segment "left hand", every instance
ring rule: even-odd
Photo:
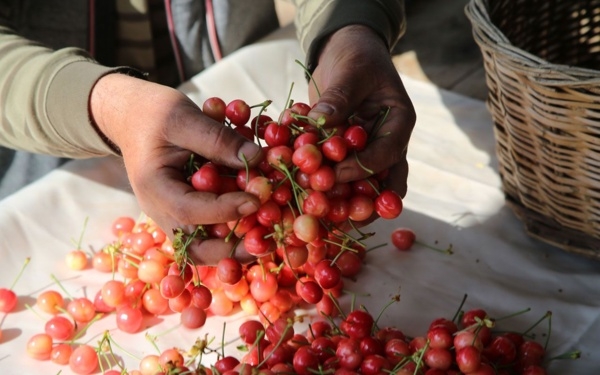
[[[373,132],[374,119],[382,109],[389,107],[390,111],[386,120],[374,136],[373,140],[358,156],[361,164],[375,173],[389,168],[390,173],[385,185],[404,197],[407,191],[408,164],[406,159],[408,143],[416,120],[416,116],[412,103],[394,66],[388,48],[383,39],[367,26],[352,25],[343,28],[332,34],[322,49],[317,66],[312,75],[314,82],[309,82],[309,96],[311,104],[315,104],[308,116],[314,119],[324,116],[326,120],[326,126],[343,123],[353,114],[363,121],[368,134]],[[337,182],[350,182],[368,177],[369,173],[359,165],[352,153],[335,167]],[[315,88],[315,83],[321,93],[320,99]]]

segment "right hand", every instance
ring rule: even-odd
[[[260,204],[256,196],[243,192],[226,193],[219,195],[196,191],[186,180],[182,169],[192,154],[198,154],[216,163],[238,169],[245,167],[242,154],[251,166],[257,164],[262,156],[259,146],[247,140],[236,132],[203,114],[199,107],[180,91],[164,86],[121,74],[110,74],[101,78],[94,87],[90,99],[91,116],[101,132],[111,141],[120,148],[129,181],[142,210],[147,215],[173,239],[173,229],[181,228],[186,234],[191,234],[198,225],[233,221],[256,211]],[[197,264],[216,264],[220,259],[231,255],[233,243],[220,240],[194,241],[187,251]],[[252,258],[239,245],[234,256],[242,262],[249,262]]]

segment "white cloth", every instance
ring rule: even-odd
[[[600,368],[600,357],[594,353],[600,348],[600,263],[569,254],[529,238],[523,231],[522,225],[505,205],[496,168],[491,120],[484,103],[438,89],[432,85],[402,77],[415,106],[418,118],[409,149],[410,177],[404,211],[398,219],[391,221],[379,220],[366,229],[378,233],[367,242],[372,246],[388,243],[369,254],[358,283],[347,281],[347,289],[357,293],[356,302],[364,305],[372,312],[377,312],[397,293],[401,301],[387,309],[380,319],[380,326],[394,325],[411,335],[423,335],[434,318],[453,316],[464,294],[468,295],[464,309],[483,308],[496,318],[528,308],[532,311],[500,323],[500,329],[525,330],[547,311],[552,311],[552,332],[549,348],[550,356],[576,349],[582,350],[582,359],[557,361],[550,367],[550,374],[596,374]],[[72,239],[79,238],[86,216],[90,220],[83,236],[84,249],[98,250],[111,239],[109,224],[120,215],[140,216],[140,211],[128,188],[126,177],[119,160],[109,158],[72,162],[0,203],[0,286],[8,288],[26,257],[31,257],[31,262],[15,288],[21,299],[16,311],[7,315],[2,322],[3,335],[0,343],[0,369],[2,374],[70,374],[70,370],[47,362],[38,362],[26,357],[25,346],[29,336],[42,331],[45,322],[24,306],[35,304],[35,298],[43,289],[56,288],[49,275],[54,274],[73,296],[93,295],[108,277],[93,270],[77,272],[66,269],[64,257],[74,246]],[[280,114],[293,81],[292,99],[306,101],[306,84],[301,67],[293,61],[303,59],[296,41],[278,40],[246,47],[183,85],[180,89],[200,104],[209,96],[219,96],[226,101],[241,98],[254,105],[270,98],[273,102],[267,114]],[[175,346],[189,349],[196,338],[208,334],[219,340],[226,320],[226,341],[237,337],[237,325],[245,319],[242,313],[225,318],[210,317],[205,327],[196,332],[181,328],[166,332],[178,324],[178,314],[148,320],[147,332],[154,335],[165,332],[157,341],[161,348]],[[156,352],[143,333],[133,335],[117,332],[113,316],[94,324],[81,341],[94,344],[105,329],[112,329],[115,340],[137,357]],[[417,244],[410,252],[399,252],[392,248],[389,238],[392,229],[401,226],[411,227],[416,233],[419,241],[442,248],[452,244],[454,255],[444,255]],[[130,368],[136,368],[138,362],[114,348]],[[534,330],[543,344],[547,326],[545,322]],[[226,350],[236,354],[235,345],[228,345]],[[351,297],[344,297],[343,302],[348,305]]]

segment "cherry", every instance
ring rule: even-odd
[[[323,142],[322,147],[322,152],[326,159],[336,162],[340,162],[346,158],[347,152],[347,145],[346,141],[340,135],[335,135]]]
[[[128,333],[136,333],[141,329],[143,321],[143,316],[142,311],[138,308],[126,305],[122,305],[117,309],[116,314],[116,319],[117,327],[121,330]]]
[[[461,372],[466,373],[471,373],[478,370],[481,364],[481,356],[479,350],[473,346],[466,346],[456,351],[456,356],[455,360]]]
[[[230,120],[233,125],[239,126],[243,126],[249,121],[251,114],[250,106],[243,100],[239,99],[235,99],[228,103],[225,109],[225,116]]]
[[[72,371],[76,374],[81,375],[85,375],[93,373],[97,369],[99,361],[98,360],[98,356],[94,348],[88,345],[83,344],[79,346],[74,349],[70,357],[69,362],[69,366]]]
[[[31,337],[28,341],[26,350],[28,355],[33,358],[39,360],[45,360],[50,359],[52,350],[53,340],[49,334],[44,333],[42,334],[36,334]]]
[[[204,309],[199,308],[193,305],[189,305],[181,311],[180,318],[182,325],[187,328],[194,329],[200,328],[204,325],[206,321],[207,315]]]
[[[216,97],[210,97],[203,102],[202,111],[208,116],[214,120],[218,122],[223,123],[225,120],[226,115],[225,112],[226,105],[224,101],[220,98]]]
[[[344,133],[343,137],[346,142],[348,148],[352,150],[361,151],[365,148],[367,143],[368,135],[366,131],[362,126],[358,125],[353,125],[348,127]]]
[[[333,264],[331,260],[327,259],[322,259],[315,267],[314,274],[314,278],[323,289],[329,289],[334,287],[340,282],[342,274],[341,271],[337,265]]]
[[[75,326],[72,321],[63,316],[54,316],[46,322],[44,330],[46,334],[48,334],[53,339],[57,341],[65,341],[71,338],[75,330]]]
[[[217,264],[217,276],[220,281],[226,284],[232,285],[238,283],[243,276],[243,268],[240,262],[233,258],[222,258]]]
[[[368,313],[362,310],[354,310],[348,314],[345,320],[340,323],[340,328],[342,332],[352,338],[356,339],[360,339],[369,336],[373,327],[374,321],[373,317]]]
[[[410,250],[416,239],[416,235],[411,229],[407,228],[396,228],[391,234],[391,242],[397,249],[402,251],[406,251]]]
[[[393,219],[399,216],[403,209],[403,205],[401,197],[395,192],[391,190],[384,190],[374,199],[374,208],[379,216],[385,219]]]
[[[300,375],[309,375],[318,370],[319,364],[319,360],[318,356],[314,350],[309,346],[301,346],[295,353],[293,357],[293,366],[294,372]]]
[[[18,281],[22,274],[24,270],[30,261],[30,258],[26,258],[26,259],[20,271],[10,287],[8,288],[0,288],[0,312],[4,312],[7,313],[13,311],[17,303],[18,299],[16,293],[12,290]]]
[[[220,192],[222,180],[220,176],[218,168],[214,164],[208,163],[200,167],[197,171],[192,174],[190,181],[195,190],[203,192],[207,192],[217,194]]]

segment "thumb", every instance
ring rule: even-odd
[[[366,90],[358,90],[359,85],[349,77],[342,74],[336,76],[335,81],[331,81],[313,106],[308,115],[312,119],[317,120],[321,118],[325,119],[325,125],[330,126],[345,123],[350,116],[354,113],[354,111],[363,100]]]
[[[181,147],[194,152],[216,163],[234,168],[243,168],[246,162],[253,165],[259,162],[262,156],[261,149],[259,145],[249,140],[231,128],[206,116],[194,105],[189,110],[188,114],[176,117],[179,123],[171,128],[175,131],[170,136],[174,143]]]

